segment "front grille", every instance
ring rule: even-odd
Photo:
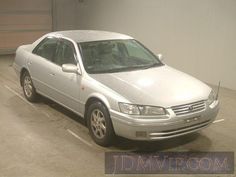
[[[182,115],[193,113],[201,111],[205,109],[206,105],[204,100],[200,101],[187,104],[176,106],[171,107],[171,108],[177,116]]]

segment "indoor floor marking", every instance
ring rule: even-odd
[[[213,121],[213,123],[218,123],[226,120],[224,119],[221,119]]]
[[[26,100],[25,99],[25,98],[21,96],[21,95],[11,88],[9,86],[5,85],[4,86],[4,87],[14,94],[20,98],[25,102],[35,109],[37,108],[31,103]]]
[[[12,93],[17,96],[21,99],[26,103],[28,104],[35,109],[38,110],[33,104],[27,101],[27,100],[14,90],[8,86],[6,85],[3,86]],[[75,133],[69,129],[67,129],[68,132],[75,137],[85,144],[91,147],[93,147],[93,145],[79,136]],[[39,112],[41,112],[47,116],[48,118],[49,116],[46,112],[42,111]]]
[[[14,90],[8,86],[6,85],[4,85],[4,87],[14,94],[20,98],[26,103],[28,104],[33,108],[38,111],[40,110],[38,109],[37,108],[37,107],[33,105],[33,104],[28,101],[18,93]],[[49,114],[44,111],[39,111],[48,117],[50,117]]]
[[[79,136],[75,133],[69,129],[67,129],[68,132],[75,137],[85,144],[91,147],[93,147],[93,145]]]

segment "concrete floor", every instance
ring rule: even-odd
[[[31,104],[25,100],[18,80],[11,65],[13,61],[13,56],[2,56],[0,59],[0,157],[0,177],[55,177],[104,176],[104,152],[113,151],[150,151],[154,152],[161,151],[236,151],[236,145],[235,127],[236,123],[236,91],[222,88],[220,95],[221,107],[217,120],[224,119],[223,121],[213,124],[208,128],[198,133],[173,139],[156,142],[137,142],[119,138],[114,147],[103,148],[95,144],[90,137],[87,129],[83,124],[83,120],[74,114],[55,103],[47,99],[43,98],[36,104]],[[204,175],[206,176],[233,176],[235,175]],[[186,176],[184,175],[175,175],[178,176]],[[205,176],[203,175],[195,175],[196,176]],[[186,175],[187,176],[195,176],[193,175]]]

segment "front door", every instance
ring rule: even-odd
[[[81,79],[81,75],[74,73],[67,73],[62,71],[62,65],[65,64],[71,64],[78,65],[77,57],[75,48],[74,44],[70,41],[63,39],[62,38],[58,44],[56,54],[53,61],[54,65],[51,68],[51,82],[50,84],[54,91],[53,96],[54,99],[62,104],[66,107],[80,114],[82,109],[82,104],[80,101],[80,95]]]

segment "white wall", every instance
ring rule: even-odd
[[[78,0],[52,0],[53,8],[53,29],[54,31],[67,30],[76,29],[77,27],[77,20]]]
[[[208,83],[215,84],[221,79],[222,85],[232,89],[236,89],[236,0],[83,0],[83,4],[80,0],[77,12],[77,25],[79,29],[93,29],[114,31],[128,34],[136,38],[142,42],[156,53],[163,53],[165,57],[165,62],[169,65],[186,72]]]

